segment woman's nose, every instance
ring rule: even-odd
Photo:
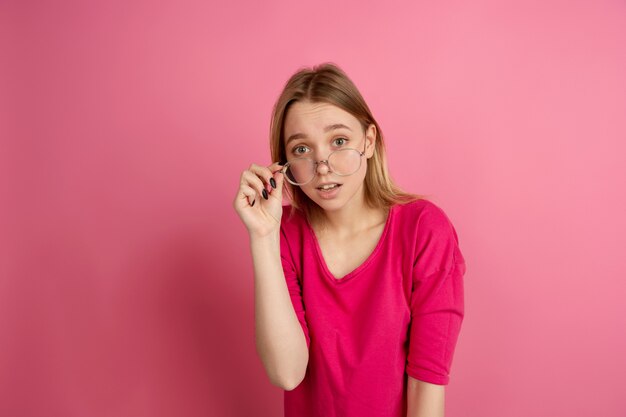
[[[329,171],[328,161],[318,161],[317,166],[317,173],[324,175],[328,173]]]

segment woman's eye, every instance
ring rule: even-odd
[[[292,152],[297,155],[300,155],[306,152],[307,147],[302,145],[293,148]],[[345,144],[348,140],[347,138],[340,137],[335,139],[334,139],[333,143],[334,142],[340,146]],[[302,152],[298,151],[302,149],[303,150]],[[341,142],[336,142],[339,141]]]

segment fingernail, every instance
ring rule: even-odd
[[[253,203],[252,201],[251,206],[254,206],[255,202],[255,200],[253,200]]]
[[[268,195],[266,190],[264,189],[263,188],[262,193],[263,197],[267,200],[268,199]]]
[[[276,188],[276,184],[274,178],[270,178],[269,183],[270,181],[270,185],[274,188]]]

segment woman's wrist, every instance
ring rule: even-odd
[[[250,241],[253,244],[264,244],[279,243],[280,233],[280,228],[276,228],[267,232],[255,233],[249,233]]]

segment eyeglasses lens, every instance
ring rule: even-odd
[[[331,171],[336,174],[341,176],[345,176],[353,174],[360,168],[361,160],[361,155],[356,149],[345,149],[338,150],[330,154],[328,161]],[[290,161],[286,173],[287,179],[293,184],[298,185],[305,184],[311,181],[315,177],[316,164],[312,159],[306,158],[299,158]]]

